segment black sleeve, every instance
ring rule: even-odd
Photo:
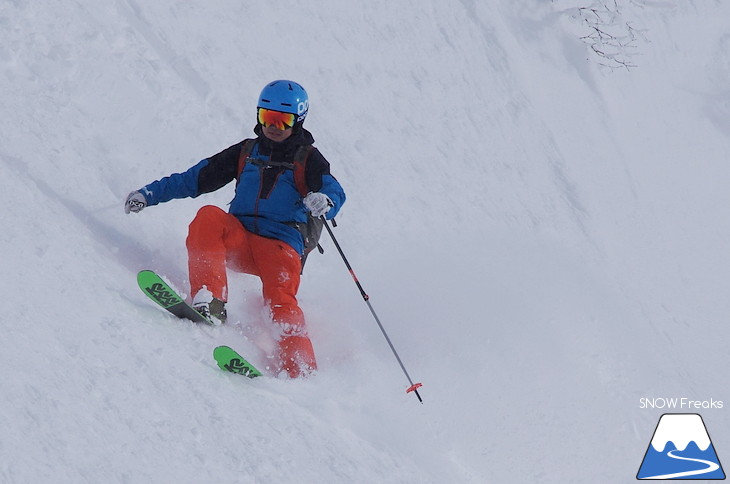
[[[212,192],[224,186],[237,177],[237,174],[239,157],[243,142],[240,142],[208,158],[208,164],[201,169],[198,176],[198,186],[199,194]]]
[[[305,176],[308,188],[313,192],[317,192],[322,188],[322,176],[330,174],[330,164],[319,151],[318,149],[313,148],[309,155],[306,165]]]

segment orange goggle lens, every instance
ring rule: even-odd
[[[258,122],[264,127],[273,126],[280,130],[284,130],[292,128],[295,124],[296,116],[291,113],[286,113],[262,108],[258,108]]]

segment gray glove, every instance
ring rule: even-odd
[[[124,209],[125,213],[128,214],[131,212],[137,213],[144,209],[147,205],[147,201],[143,194],[138,191],[134,191],[129,194],[125,202]]]
[[[307,210],[311,212],[312,217],[318,218],[327,213],[334,204],[328,196],[319,192],[311,192],[303,199],[303,203]]]

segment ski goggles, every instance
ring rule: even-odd
[[[276,111],[264,108],[258,108],[258,122],[264,127],[274,126],[276,129],[282,130],[291,129],[294,125],[296,121],[296,116],[295,114]]]

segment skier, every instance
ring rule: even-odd
[[[296,300],[304,252],[304,239],[300,227],[308,222],[307,211],[314,218],[334,218],[346,199],[343,189],[330,172],[330,165],[316,148],[308,149],[305,160],[294,160],[295,156],[314,142],[313,135],[302,126],[309,108],[308,94],[300,84],[288,80],[277,80],[266,85],[261,92],[257,105],[258,124],[254,127],[255,141],[242,141],[200,162],[183,173],[177,173],[153,182],[129,194],[125,202],[125,213],[139,212],[144,208],[174,199],[197,196],[214,191],[238,178],[234,196],[227,213],[213,205],[202,206],[190,225],[186,241],[193,308],[220,324],[226,321],[225,305],[228,299],[226,268],[258,276],[262,280],[263,294],[279,332],[278,345],[279,368],[292,378],[308,375],[317,368],[313,347],[308,335],[303,314]],[[298,175],[296,163],[304,164]]]

